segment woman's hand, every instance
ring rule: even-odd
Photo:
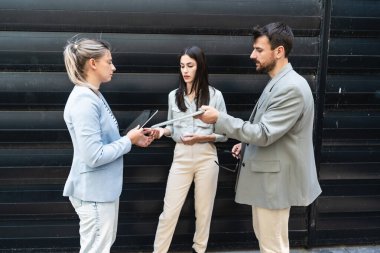
[[[183,136],[181,136],[181,141],[182,139],[183,144],[188,145],[192,145],[198,142],[199,142],[200,136],[195,134],[187,134]]]
[[[215,142],[216,138],[215,134],[205,135],[200,135],[192,133],[191,133],[181,136],[181,138],[182,142],[186,145],[192,145],[196,143],[202,143],[211,142]]]
[[[150,136],[151,135],[154,139],[160,139],[165,133],[165,128],[153,128],[148,130],[152,131],[151,132]]]
[[[231,151],[232,152],[232,156],[237,159],[240,159],[241,157],[241,145],[242,147],[241,143],[237,143],[239,144],[234,145]]]
[[[150,134],[150,130],[148,129],[139,128],[139,126],[129,131],[126,135],[130,140],[131,140],[132,144],[142,147],[146,147],[150,145],[153,140],[153,138]]]

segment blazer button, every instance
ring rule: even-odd
[[[248,142],[246,145],[247,146],[249,146]]]
[[[245,163],[243,161],[242,166],[245,167]]]

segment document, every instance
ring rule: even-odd
[[[151,128],[155,128],[171,124],[176,121],[191,117],[193,117],[201,114],[205,112],[202,110],[198,110],[200,111],[197,111],[193,113],[180,117],[176,118],[166,121],[156,124],[152,126],[151,127]]]

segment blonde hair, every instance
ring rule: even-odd
[[[88,86],[89,85],[86,81],[85,65],[88,60],[92,58],[94,59],[98,59],[105,55],[107,51],[111,51],[111,48],[108,42],[102,40],[82,38],[78,39],[74,37],[68,41],[65,47],[63,52],[65,65],[69,78],[72,82],[76,85]]]

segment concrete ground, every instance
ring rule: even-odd
[[[300,248],[291,248],[290,253],[380,253],[380,245],[363,245],[359,246],[345,246],[323,247],[318,247],[310,249]],[[0,253],[74,253],[79,251],[68,250],[60,249],[62,250],[56,249],[51,251],[47,250],[40,250],[36,249],[30,250],[1,250],[0,248]],[[253,250],[249,250],[243,249],[245,250],[210,250],[206,253],[260,253],[258,249]],[[128,250],[124,250],[118,249],[120,250],[111,250],[112,253],[147,253],[152,252],[149,250],[141,250],[143,251],[138,250],[134,251]],[[168,253],[191,253],[191,250],[187,251],[171,251]]]
[[[347,246],[327,247],[323,247],[310,249],[296,248],[290,250],[290,253],[380,253],[380,245],[377,245],[373,246]],[[245,250],[241,251],[237,250],[237,251],[230,250],[228,251],[207,251],[210,253],[260,253],[259,250],[255,250],[251,251]],[[178,253],[189,253],[187,252],[175,252]]]

